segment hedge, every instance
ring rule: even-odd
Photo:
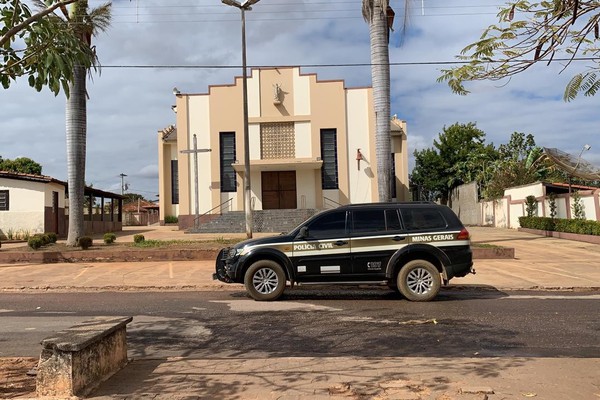
[[[600,236],[600,222],[598,221],[585,220],[581,219],[554,219],[547,217],[519,217],[519,222],[521,227],[525,228],[549,231],[564,232],[568,233],[583,234]]]

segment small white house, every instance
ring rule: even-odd
[[[502,198],[497,200],[480,202],[481,210],[482,225],[489,225],[497,227],[517,229],[519,225],[518,218],[526,215],[526,196],[535,196],[537,205],[535,215],[542,217],[549,217],[551,213],[549,204],[554,203],[557,218],[573,219],[573,204],[577,200],[580,204],[584,219],[595,221],[600,221],[600,188],[556,183],[537,182],[529,184],[506,189]],[[573,195],[577,193],[578,199]]]
[[[0,238],[4,239],[9,238],[22,239],[34,234],[54,232],[60,237],[66,237],[68,230],[68,201],[67,196],[68,186],[66,182],[47,176],[0,171]],[[100,234],[108,232],[122,231],[122,220],[123,196],[89,187],[85,187],[86,204],[84,211],[84,230],[86,235]]]
[[[22,238],[37,233],[54,232],[63,237],[67,231],[65,217],[65,194],[67,183],[48,176],[34,175],[0,171],[0,238]]]

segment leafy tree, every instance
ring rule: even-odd
[[[508,143],[500,145],[498,150],[499,158],[490,166],[493,172],[489,180],[483,188],[482,193],[485,198],[495,198],[502,197],[506,188],[523,185],[547,179],[556,180],[560,180],[560,176],[550,162],[544,155],[542,149],[536,145],[533,135],[518,132],[514,132],[511,137]]]
[[[468,154],[467,159],[456,163],[453,169],[457,178],[463,182],[471,182],[476,181],[481,189],[490,181],[494,171],[493,166],[496,161],[499,157],[498,151],[492,143],[484,146],[480,151]]]
[[[470,92],[463,85],[464,81],[485,80],[500,80],[520,73],[539,62],[550,64],[553,60],[560,60],[566,69],[577,56],[584,56],[590,63],[588,71],[575,75],[565,89],[564,98],[567,101],[573,100],[579,93],[592,97],[600,88],[600,80],[598,76],[600,68],[599,26],[600,16],[600,1],[568,0],[552,0],[540,1],[514,0],[506,3],[498,13],[499,24],[490,25],[484,32],[479,40],[465,47],[458,58],[467,64],[443,71],[437,82],[447,81],[452,91],[464,95]]]
[[[415,160],[415,166],[410,176],[411,186],[415,187],[419,194],[418,200],[423,201],[436,201],[446,189],[447,185],[443,175],[444,169],[442,166],[442,160],[439,154],[435,149],[428,148],[420,151],[415,150],[414,154]]]
[[[7,171],[21,173],[37,175],[41,175],[42,171],[42,166],[38,163],[29,158],[25,157],[20,157],[13,160],[7,159],[3,159],[0,155],[0,171]]]
[[[451,190],[465,182],[464,177],[469,175],[465,173],[457,173],[457,165],[466,165],[468,160],[472,159],[473,154],[486,153],[491,150],[484,145],[485,133],[476,127],[475,123],[462,124],[456,123],[448,127],[445,127],[433,144],[433,148],[415,152],[415,165],[411,177],[412,185],[419,187],[434,199],[440,199],[443,204],[447,203]]]
[[[28,77],[28,84],[39,92],[46,85],[56,96],[61,89],[69,96],[68,82],[73,79],[73,69],[75,65],[81,65],[87,68],[93,67],[93,50],[80,41],[73,26],[67,24],[54,13],[59,9],[64,10],[66,6],[79,0],[58,0],[34,1],[38,8],[34,12],[25,2],[19,1],[0,0],[0,82],[5,89],[9,88],[12,82],[21,77]]]
[[[83,213],[85,200],[84,192],[85,188],[85,172],[87,121],[87,101],[86,80],[89,69],[88,65],[76,63],[73,68],[72,80],[69,84],[69,91],[70,95],[67,100],[66,114],[67,167],[69,198],[69,222],[67,242],[67,246],[77,246],[77,238],[82,237],[84,233]],[[91,45],[91,38],[109,27],[111,16],[111,4],[107,3],[88,11],[88,0],[80,0],[71,6],[70,13],[64,15],[67,26],[74,31],[81,43],[89,48],[94,55],[92,65],[97,65],[97,59]]]
[[[142,200],[146,200],[143,195],[134,193],[128,193],[124,194],[124,202],[126,203],[135,202],[139,199]]]

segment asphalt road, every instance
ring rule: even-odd
[[[565,357],[588,358],[600,356],[598,308],[600,301],[598,292],[563,293],[555,292],[442,291],[436,302],[414,303],[404,300],[391,291],[376,289],[346,290],[289,289],[280,301],[264,303],[250,300],[243,291],[209,292],[164,292],[12,293],[0,293],[0,357],[39,356],[41,340],[54,332],[95,316],[131,315],[135,318],[128,328],[128,341],[130,356],[135,358],[176,356],[205,358],[216,357],[237,357],[355,356],[362,357],[469,357],[474,356]]]

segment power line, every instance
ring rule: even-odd
[[[238,69],[243,67],[238,65],[102,65],[102,68],[119,69]],[[249,65],[246,67],[255,69],[264,68],[289,68],[293,67],[310,68],[347,67],[369,67],[377,64],[369,63],[339,63],[335,64],[313,64],[275,65]],[[468,61],[421,61],[419,62],[390,62],[389,66],[448,65],[453,65],[468,64]],[[554,58],[552,62],[569,61],[600,61],[599,57],[578,57],[574,58]],[[531,62],[531,60],[515,60],[509,63]],[[547,62],[547,59],[540,59],[535,62]],[[504,61],[489,61],[489,63],[500,63]]]
[[[216,20],[210,16],[233,15],[218,4],[187,4],[149,5],[145,3],[140,4],[137,2],[128,6],[113,6],[113,10],[126,11],[122,13],[113,13],[113,23],[119,24],[130,23],[178,23],[189,22],[193,23],[206,22],[224,22],[237,21],[237,19],[220,19]],[[317,20],[362,19],[360,8],[361,1],[352,2],[346,1],[334,1],[326,2],[321,1],[317,2],[306,2],[302,4],[291,4],[287,2],[278,3],[274,2],[261,4],[260,8],[252,12],[252,20],[261,21]],[[429,5],[425,7],[413,7],[414,13],[410,13],[411,17],[437,17],[495,15],[501,5],[497,4],[453,5]],[[182,20],[166,20],[140,21],[139,17],[171,17],[175,16],[196,17],[202,15],[210,19]],[[495,8],[494,12],[450,12],[440,13],[439,10],[450,10],[455,11],[469,9],[477,10]],[[118,21],[114,19],[124,17],[135,17],[135,21]],[[154,10],[183,10],[183,12],[151,12]],[[354,16],[342,16],[338,13],[354,13]],[[313,16],[317,14],[330,14],[325,17]],[[295,17],[289,14],[302,14],[301,16]],[[435,12],[424,14],[423,10]],[[288,16],[282,18],[279,14],[285,14]],[[346,8],[350,5],[356,8]],[[323,5],[330,6],[323,9]],[[273,17],[261,17],[270,15]]]
[[[169,24],[176,23],[180,24],[185,23],[210,23],[231,22],[235,22],[239,23],[239,19],[204,19],[184,20],[178,19],[147,21],[112,21],[111,24]],[[327,17],[309,17],[305,16],[289,17],[257,18],[247,18],[250,20],[258,22],[265,21],[296,21],[319,20],[362,20],[363,16],[336,16],[335,18]],[[442,14],[411,15],[411,18],[428,18],[439,17],[462,16],[496,15],[498,13],[492,12],[488,13],[464,13]],[[154,16],[157,14],[143,14],[142,16]],[[194,14],[176,14],[177,16],[192,15]],[[135,13],[127,16],[130,17],[136,17]]]

